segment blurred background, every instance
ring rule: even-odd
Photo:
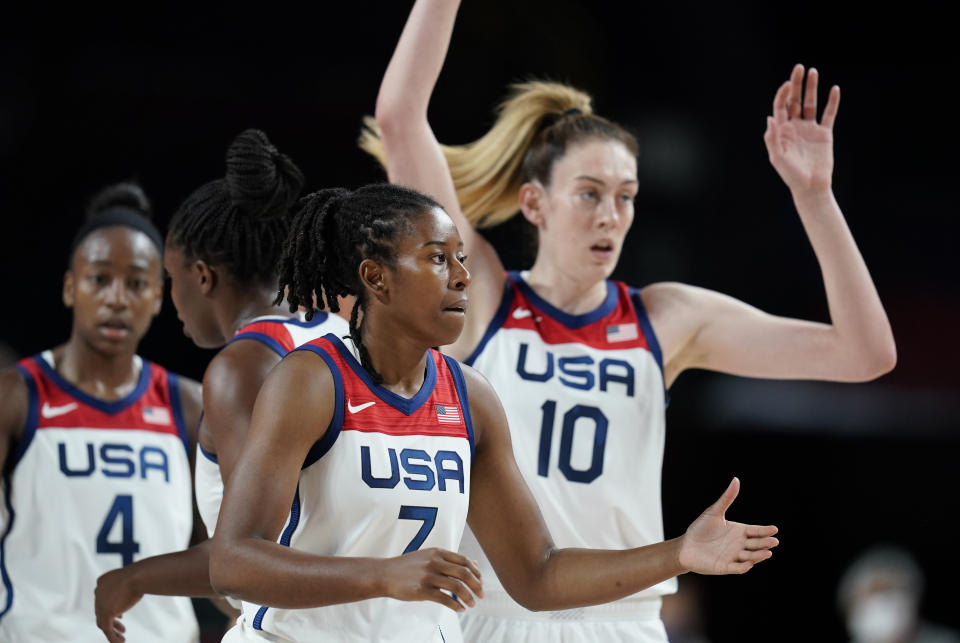
[[[843,94],[836,129],[835,191],[890,315],[900,357],[894,373],[864,385],[763,381],[696,372],[684,374],[671,389],[663,489],[667,535],[675,536],[738,474],[744,485],[730,518],[778,524],[783,540],[773,559],[744,577],[683,579],[680,597],[693,604],[700,629],[700,641],[847,641],[836,590],[846,567],[860,552],[878,543],[897,544],[914,556],[927,580],[919,610],[932,621],[960,628],[956,585],[960,561],[955,532],[960,476],[960,350],[953,334],[960,326],[955,189],[957,185],[956,53],[948,38],[949,21],[941,11],[914,3],[889,13],[804,7],[623,3],[604,0],[482,0],[463,5],[447,63],[432,102],[431,121],[441,142],[463,143],[484,133],[507,83],[536,76],[569,82],[592,93],[596,111],[629,127],[640,140],[638,213],[615,277],[636,285],[676,279],[729,293],[772,313],[826,321],[827,311],[819,270],[786,189],[767,161],[762,135],[774,92],[797,61],[821,70],[821,108],[829,85],[840,84]],[[362,115],[372,113],[378,86],[411,3],[358,1],[304,6],[129,3],[5,9],[0,41],[0,292],[4,292],[0,355],[25,356],[66,340],[70,322],[59,297],[66,254],[87,200],[106,183],[135,178],[152,198],[161,229],[189,191],[224,173],[224,153],[232,137],[246,127],[259,127],[305,171],[310,189],[339,185],[352,187],[384,178],[376,164],[355,147]],[[199,378],[211,355],[187,341],[169,301],[140,351],[176,371]],[[529,266],[516,223],[488,231],[510,268]],[[216,617],[200,605],[210,640],[216,639]]]

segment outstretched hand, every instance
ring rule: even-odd
[[[106,573],[99,577],[95,591],[95,609],[97,626],[101,629],[110,643],[124,643],[125,627],[120,620],[123,614],[135,605],[142,599],[143,595],[133,590],[126,578],[125,568],[119,568]]]
[[[773,103],[773,115],[767,117],[767,128],[763,136],[771,163],[789,188],[795,193],[816,190],[830,189],[833,169],[833,125],[839,108],[840,90],[838,86],[832,86],[820,123],[817,122],[817,103],[818,71],[813,67],[806,73],[806,92],[803,91],[804,79],[804,66],[798,63],[793,69],[790,79],[782,84],[775,95]]]
[[[733,479],[723,495],[691,524],[684,535],[679,557],[681,566],[686,570],[702,574],[741,574],[747,572],[756,564],[771,557],[771,549],[780,543],[774,536],[778,531],[775,526],[758,526],[726,521],[724,514],[738,494],[740,484],[737,478]]]

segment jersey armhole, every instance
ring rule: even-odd
[[[27,416],[20,439],[5,468],[12,472],[22,458],[33,439],[37,429],[39,410],[39,401],[36,381],[33,375],[18,363],[15,367],[23,378],[28,390],[28,397]]]
[[[471,461],[473,461],[475,453],[475,445],[474,430],[472,424],[472,419],[469,406],[469,401],[467,389],[460,364],[453,358],[444,354],[443,357],[451,373],[455,386],[463,413],[463,417],[468,437],[471,456]]]
[[[639,290],[631,287],[629,288],[630,298],[632,302],[643,333],[647,341],[648,346],[660,370],[664,393],[665,407],[669,405],[670,397],[666,384],[662,352],[657,338],[653,328],[650,322]]]
[[[506,277],[504,281],[504,286],[500,305],[494,317],[491,321],[479,343],[469,356],[464,361],[465,364],[472,366],[475,361],[480,355],[487,344],[502,326],[506,319],[514,298],[514,287],[511,273],[507,273]]]
[[[279,341],[272,337],[263,333],[252,331],[242,332],[234,336],[227,344],[228,345],[240,340],[247,339],[256,341],[266,346],[275,352],[282,358],[289,352],[286,348],[281,345]]]
[[[334,380],[335,392],[335,406],[334,415],[323,437],[316,442],[308,452],[301,469],[306,469],[326,454],[331,449],[338,438],[342,427],[344,415],[344,387],[341,374],[334,360],[326,351],[319,347],[311,344],[305,344],[293,350],[305,350],[315,353],[325,361],[330,370]]]
[[[167,371],[167,384],[169,392],[170,403],[173,413],[174,419],[178,434],[184,446],[188,461],[192,456],[190,445],[190,439],[186,424],[181,397],[179,378],[176,374]]]

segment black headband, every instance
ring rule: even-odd
[[[578,108],[570,108],[561,114],[561,117],[564,117],[572,115],[582,115],[583,111]]]
[[[70,251],[69,256],[72,257],[77,248],[88,235],[100,228],[119,225],[128,227],[143,233],[153,242],[161,256],[163,251],[163,237],[153,223],[139,212],[131,208],[122,206],[115,206],[98,213],[80,227],[73,240]]]

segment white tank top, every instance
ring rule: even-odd
[[[299,345],[329,333],[344,335],[349,333],[348,323],[341,317],[318,311],[310,322],[297,317],[271,316],[259,317],[239,329],[230,341],[251,340],[259,342],[269,347],[282,357]],[[195,460],[195,472],[194,485],[198,510],[208,534],[212,538],[218,518],[224,491],[223,481],[216,454],[206,451],[198,442]]]
[[[637,291],[619,282],[607,281],[607,298],[596,310],[580,315],[565,314],[538,296],[525,282],[523,273],[510,272],[507,279],[501,305],[475,352],[466,361],[488,378],[503,403],[509,421],[514,452],[520,470],[536,500],[557,547],[616,549],[638,547],[663,540],[661,501],[661,471],[665,433],[665,391],[660,350]],[[551,612],[532,613],[519,606],[507,595],[471,532],[466,531],[462,552],[480,561],[486,596],[473,611],[483,615],[486,606],[500,616],[512,609],[528,618],[554,619]],[[630,604],[675,591],[675,578],[603,608],[622,614]]]
[[[313,352],[327,363],[335,379],[336,403],[334,418],[323,439],[316,443],[306,458],[288,520],[279,539],[280,544],[324,556],[393,557],[422,548],[437,547],[457,551],[465,524],[469,501],[473,435],[463,376],[458,363],[432,349],[428,355],[426,377],[419,393],[408,400],[374,383],[347,346],[332,334],[300,346],[297,350]],[[434,602],[403,602],[385,597],[338,605],[307,609],[283,609],[243,604],[243,623],[269,640],[387,642],[460,641],[455,612]]]
[[[143,359],[137,388],[123,399],[107,402],[79,390],[57,373],[49,351],[17,364],[29,390],[28,417],[22,439],[7,461],[9,473],[2,481],[5,502],[0,512],[0,642],[72,641],[101,643],[105,637],[95,624],[94,591],[99,575],[144,558],[182,550],[188,546],[192,525],[191,479],[188,455],[189,441],[181,408],[177,376]],[[197,641],[199,631],[189,598],[148,595],[123,615],[127,641],[154,643]]]

